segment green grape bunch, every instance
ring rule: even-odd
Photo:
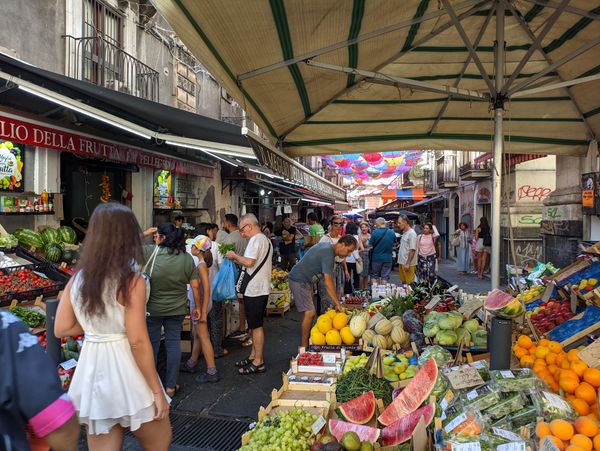
[[[309,451],[313,441],[311,427],[316,420],[316,416],[301,409],[296,409],[280,413],[274,417],[268,416],[262,419],[250,433],[250,439],[249,443],[241,447],[239,451]]]

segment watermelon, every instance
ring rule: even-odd
[[[61,257],[63,249],[62,246],[56,243],[48,243],[44,248],[44,253],[46,260],[53,262],[58,262]]]
[[[73,264],[76,261],[77,257],[77,252],[72,250],[67,249],[62,252],[61,261],[63,261],[69,265]]]
[[[345,433],[352,431],[356,433],[361,441],[362,442],[367,441],[373,443],[377,441],[381,432],[380,429],[363,425],[358,425],[335,419],[329,419],[329,431],[340,443]]]
[[[75,244],[77,241],[77,236],[75,231],[72,227],[66,226],[62,226],[58,229],[58,233],[62,242],[64,243]]]
[[[30,229],[19,229],[14,232],[14,236],[16,236],[20,244],[25,247],[29,248],[34,247],[41,250],[44,246],[44,242],[40,234]]]
[[[506,318],[513,318],[524,313],[524,306],[519,300],[508,294],[495,288],[493,291],[489,293],[485,300],[484,305],[485,309],[495,316]]]
[[[436,384],[438,375],[438,368],[434,359],[430,358],[410,381],[403,391],[397,396],[378,418],[379,422],[386,426],[390,425],[401,418],[416,410],[428,397]]]
[[[417,426],[421,417],[423,417],[425,427],[429,425],[433,418],[435,411],[433,404],[426,404],[420,408],[402,417],[390,425],[384,428],[381,433],[381,444],[384,446],[395,446],[405,442],[411,438],[415,429]]]
[[[373,391],[369,391],[353,399],[339,405],[337,409],[339,416],[348,421],[355,424],[364,424],[370,421],[374,414],[376,401],[375,396]]]
[[[45,244],[54,243],[61,243],[61,238],[60,238],[58,230],[50,227],[46,227],[40,234]]]

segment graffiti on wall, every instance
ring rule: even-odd
[[[542,220],[542,216],[540,215],[531,214],[527,215],[522,215],[518,216],[518,221],[517,221],[519,225],[528,226],[540,225],[540,224]]]
[[[547,187],[539,187],[528,185],[523,185],[518,188],[517,197],[518,200],[523,200],[523,199],[535,201],[540,201],[547,197],[552,191],[552,189]]]
[[[538,261],[542,259],[543,249],[541,240],[537,241],[533,241],[519,242],[515,244],[515,253],[518,265],[528,260],[534,260]]]

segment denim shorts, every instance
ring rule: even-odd
[[[388,281],[390,277],[390,273],[392,269],[392,262],[371,262],[371,271],[370,273],[371,277],[383,279]]]

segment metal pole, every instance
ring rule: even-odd
[[[505,62],[504,53],[504,23],[505,13],[504,4],[499,0],[496,5],[496,41],[495,64],[495,100],[493,105],[494,109],[494,138],[492,182],[493,182],[492,193],[492,222],[491,227],[492,231],[491,266],[491,273],[492,277],[491,282],[492,289],[500,287],[500,242],[501,236],[500,232],[501,204],[501,187],[503,144],[503,100],[501,96],[504,78],[504,66]]]

